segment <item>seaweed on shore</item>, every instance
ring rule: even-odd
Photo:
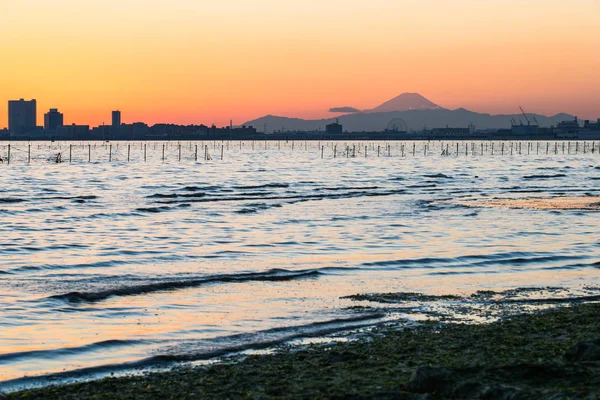
[[[444,301],[461,300],[463,297],[452,295],[443,295],[439,296],[433,295],[427,295],[419,293],[409,292],[399,292],[397,293],[369,294],[359,294],[343,297],[343,299],[348,299],[356,301],[370,301],[382,303],[391,303],[408,302],[419,301],[423,302]]]
[[[491,324],[443,324],[428,322],[415,326],[382,325],[370,332],[368,337],[361,340],[305,347],[297,351],[281,351],[271,355],[250,356],[238,362],[217,364],[207,367],[174,369],[170,372],[104,380],[18,392],[6,395],[5,399],[114,399],[297,398],[462,399],[592,399],[600,395],[600,304],[583,304],[570,307],[555,308],[530,315],[515,316]]]

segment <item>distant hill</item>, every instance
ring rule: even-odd
[[[373,109],[363,111],[366,113],[382,113],[399,111],[422,110],[433,110],[442,108],[417,93],[404,93],[388,101]]]
[[[393,119],[399,118],[405,121],[410,131],[418,131],[424,128],[460,127],[467,128],[471,123],[478,129],[510,129],[512,117],[518,121],[524,119],[521,114],[499,115],[481,114],[464,109],[450,110],[439,108],[433,109],[384,112],[363,112],[339,116],[339,120],[345,131],[353,132],[368,131],[383,131]],[[246,126],[254,126],[260,131],[264,131],[263,127],[267,125],[267,132],[284,130],[289,131],[324,131],[326,125],[335,122],[335,118],[311,120],[268,115],[245,123]],[[568,114],[559,114],[549,117],[536,114],[528,114],[528,118],[535,117],[542,127],[548,127],[564,120],[571,120],[575,117]]]

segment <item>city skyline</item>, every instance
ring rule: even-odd
[[[531,112],[549,115],[564,112],[584,118],[594,118],[600,109],[600,57],[594,49],[600,46],[596,17],[600,14],[600,2],[593,0],[520,2],[493,0],[485,3],[468,0],[445,2],[431,0],[420,2],[376,0],[370,2],[352,1],[304,2],[297,5],[266,0],[248,2],[229,0],[214,5],[191,1],[89,1],[60,0],[50,3],[39,0],[27,0],[0,4],[5,20],[1,27],[3,60],[0,70],[0,91],[7,99],[38,98],[38,121],[42,119],[43,111],[58,107],[66,115],[66,123],[98,125],[111,123],[107,110],[126,109],[130,121],[215,124],[228,125],[230,118],[240,123],[269,114],[306,118],[330,117],[329,108],[346,105],[366,110],[402,92],[419,92],[449,110],[461,107],[483,113],[512,113],[519,104]],[[0,127],[8,126],[6,104],[0,101]]]

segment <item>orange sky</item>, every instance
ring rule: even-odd
[[[520,104],[529,112],[549,114],[564,111],[586,118],[600,118],[600,0],[288,0],[52,0],[0,1],[0,128],[7,125],[7,99],[36,98],[38,102],[38,125],[49,107],[58,107],[65,115],[65,123],[99,124],[110,121],[110,110],[121,109],[125,121],[227,124],[231,117],[236,124],[268,114],[308,117],[328,117],[327,108],[345,105],[369,109],[403,92],[417,92],[444,107],[495,113],[516,113]]]

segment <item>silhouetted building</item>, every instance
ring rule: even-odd
[[[89,125],[79,125],[74,124],[70,125],[62,126],[57,127],[56,132],[56,139],[67,140],[88,139],[90,131]]]
[[[133,139],[141,139],[147,137],[149,133],[149,128],[147,124],[141,122],[137,122],[130,125],[128,125],[128,127],[130,131],[130,138]]]
[[[64,125],[63,113],[58,112],[58,109],[50,109],[49,112],[44,115],[44,129],[47,131],[55,131],[60,126]]]
[[[511,133],[517,135],[533,135],[538,133],[539,131],[539,126],[537,125],[533,125],[529,124],[525,125],[524,124],[521,124],[517,125],[512,125],[511,129]]]
[[[579,133],[581,128],[578,120],[576,116],[575,119],[571,121],[563,121],[558,124],[554,130],[557,138],[578,138]]]
[[[577,130],[580,128],[579,123],[577,117],[572,121],[563,121],[558,124],[556,128],[558,129],[565,130]]]
[[[118,111],[112,111],[112,127],[117,127],[121,125],[121,112],[117,110]]]
[[[36,116],[37,110],[37,105],[36,100],[26,101],[23,99],[16,101],[9,101],[8,103],[9,131],[14,134],[21,135],[35,130],[37,122]]]
[[[339,125],[339,120],[336,120],[336,122],[331,124],[326,125],[326,133],[331,134],[342,134],[343,132],[343,127],[340,123]]]
[[[472,129],[468,128],[455,128],[446,126],[445,128],[434,128],[430,130],[431,135],[438,137],[443,136],[466,136],[470,134]]]
[[[585,120],[584,123],[584,128],[586,129],[600,131],[600,118],[595,122],[590,122],[589,120]]]

